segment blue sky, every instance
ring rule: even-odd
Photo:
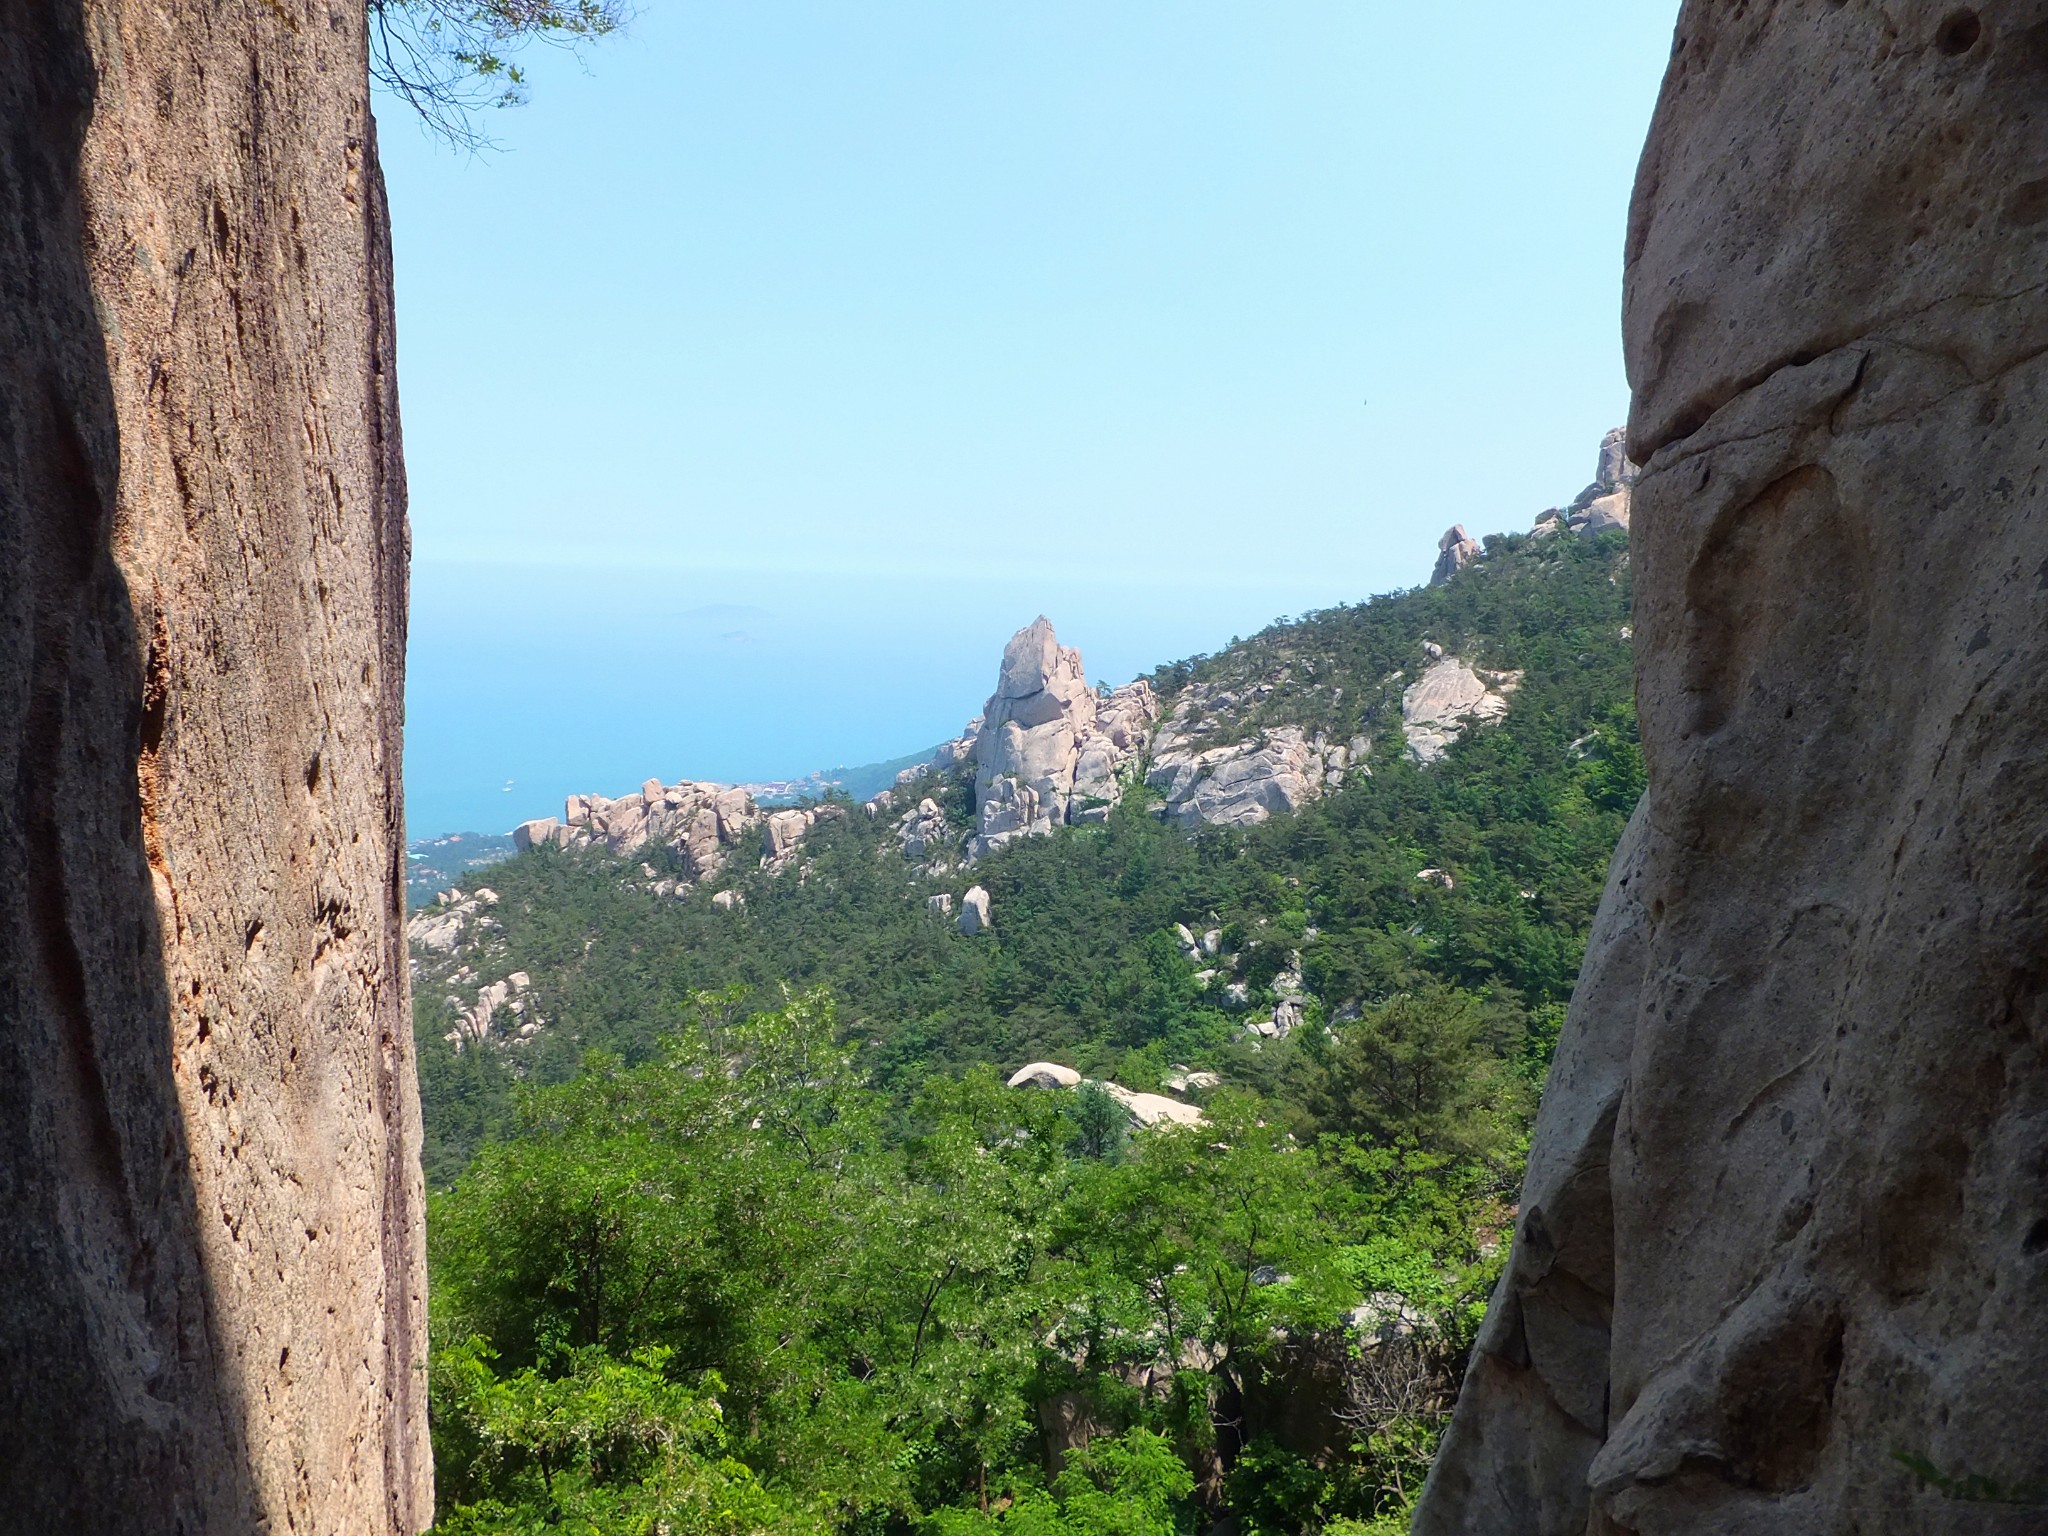
[[[865,3],[645,0],[631,31],[578,59],[531,51],[532,103],[485,120],[502,149],[476,158],[447,150],[383,102],[382,139],[396,226],[401,376],[415,547],[407,770],[412,833],[503,828],[579,790],[620,791],[648,777],[765,778],[894,756],[952,734],[990,688],[1003,638],[1042,610],[1112,683],[1289,615],[1422,581],[1445,525],[1520,529],[1589,479],[1599,435],[1626,414],[1617,315],[1627,193],[1668,47],[1676,0],[1394,6],[1373,0]]]

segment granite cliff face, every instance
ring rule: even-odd
[[[414,1531],[430,1521],[419,1141],[403,931],[400,763],[407,538],[396,402],[386,214],[368,100],[363,10],[290,0],[167,7],[112,0],[15,3],[0,14],[0,542],[0,1209],[0,1530],[32,1532]]]
[[[908,858],[942,869],[957,854],[971,863],[1015,838],[1102,819],[1121,801],[1127,779],[1139,776],[1160,796],[1159,813],[1185,826],[1248,826],[1291,812],[1369,772],[1370,735],[1342,737],[1284,719],[1294,672],[1285,666],[1269,677],[1189,682],[1162,712],[1158,696],[1144,679],[1102,692],[1088,686],[1081,652],[1062,645],[1043,616],[1012,637],[1005,649],[996,692],[962,736],[939,747],[930,762],[899,774],[898,788],[866,803],[868,815],[896,817],[899,843]],[[1463,732],[1503,715],[1521,675],[1512,671],[1481,670],[1425,641],[1420,669],[1403,689],[1404,673],[1387,678],[1389,717],[1398,714],[1410,754],[1424,766],[1435,761]],[[954,827],[929,794],[897,811],[926,774],[950,772],[972,765],[976,823],[970,833]],[[519,829],[524,842],[571,840],[581,834],[550,820]]]
[[[2034,124],[2048,95],[2048,4],[1731,6],[1688,0],[1638,181],[1626,257],[1625,344],[1632,378],[1638,692],[1649,789],[1616,862],[1535,1134],[1516,1243],[1415,1526],[1418,1533],[1881,1533],[2039,1530],[2048,1489],[2048,1010],[2048,507],[2047,165]]]
[[[1148,685],[1138,681],[1100,700],[1087,682],[1080,651],[1059,645],[1052,624],[1042,616],[1010,639],[1002,658],[996,691],[988,700],[971,748],[976,767],[976,802],[979,820],[969,851],[976,857],[1017,837],[1049,831],[1053,826],[1104,816],[1121,795],[1121,769],[1143,745],[1157,711]]]

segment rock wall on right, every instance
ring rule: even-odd
[[[1627,245],[1624,326],[1630,380],[1638,704],[1650,786],[1616,861],[1536,1130],[1513,1250],[1414,1526],[1420,1536],[1746,1536],[1750,1533],[2038,1532],[2048,1523],[2048,841],[2048,0],[1687,2],[1638,178]]]

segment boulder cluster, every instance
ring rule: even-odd
[[[568,796],[562,817],[531,820],[513,829],[514,843],[521,852],[547,844],[571,849],[600,846],[619,856],[651,847],[668,847],[681,856],[682,879],[663,883],[670,891],[683,890],[717,876],[750,841],[758,845],[760,866],[775,869],[788,863],[805,836],[818,821],[839,814],[837,805],[762,810],[747,789],[683,780],[669,786],[651,778],[637,792],[616,798],[583,794]]]
[[[1537,517],[1531,535],[1543,538],[1570,531],[1589,538],[1612,531],[1629,532],[1632,489],[1640,470],[1627,456],[1625,429],[1617,428],[1606,433],[1600,447],[1594,480],[1566,507],[1548,509]],[[1439,553],[1429,584],[1443,584],[1472,562],[1484,558],[1486,548],[1460,524],[1451,526],[1439,540]]]
[[[1085,1078],[1074,1069],[1052,1062],[1033,1062],[1020,1069],[1007,1081],[1011,1088],[1027,1087],[1046,1090],[1075,1089],[1085,1084],[1096,1087],[1122,1107],[1134,1125],[1144,1129],[1160,1125],[1200,1125],[1206,1120],[1198,1107],[1164,1095],[1134,1091],[1112,1082],[1099,1082]],[[1215,1074],[1189,1072],[1184,1069],[1175,1069],[1184,1086],[1214,1086]]]

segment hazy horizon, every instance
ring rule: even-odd
[[[993,8],[680,5],[651,0],[629,34],[576,59],[534,51],[532,105],[485,118],[502,151],[471,159],[429,142],[387,101],[381,133],[397,228],[400,361],[416,553],[407,750],[410,831],[501,830],[579,790],[622,791],[648,776],[754,780],[897,756],[952,734],[987,694],[1004,637],[1043,610],[1098,678],[1115,681],[1293,615],[1425,580],[1442,528],[1516,529],[1587,482],[1599,438],[1627,409],[1617,332],[1627,194],[1676,5],[1584,4],[1572,27],[1500,2],[1431,18],[1426,37],[1387,10],[1339,4]],[[731,632],[701,618],[721,607],[748,613]]]

